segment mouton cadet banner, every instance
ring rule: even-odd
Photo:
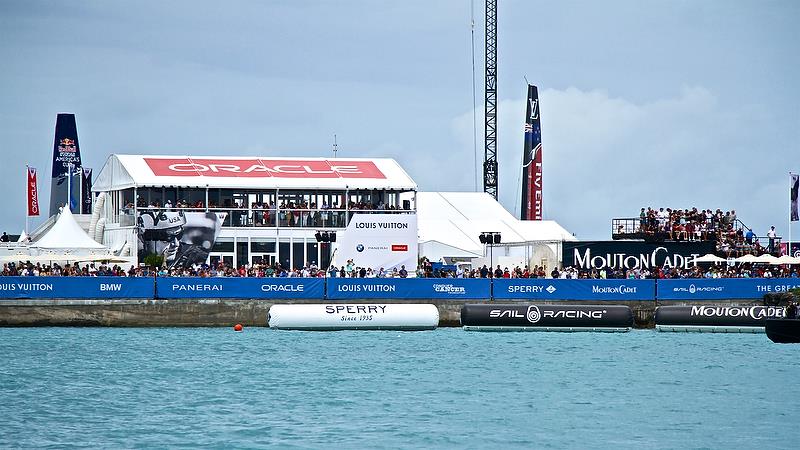
[[[396,267],[399,271],[403,264],[411,277],[417,265],[418,245],[417,220],[416,214],[407,214],[355,213],[344,233],[340,233],[338,237],[338,245],[334,259],[334,263],[337,267],[347,264],[348,260],[352,259],[355,266],[379,270],[382,266],[386,271]]]

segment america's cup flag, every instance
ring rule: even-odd
[[[37,175],[37,170],[32,167],[27,167],[27,216],[40,216],[40,210],[38,198]]]
[[[542,150],[538,90],[536,86],[528,85],[528,92],[526,114],[524,129],[524,142],[523,159],[521,220],[542,220]]]

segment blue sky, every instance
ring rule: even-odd
[[[476,183],[473,151],[470,1],[286,1],[214,2],[0,1],[0,143],[5,164],[0,165],[5,194],[0,229],[17,233],[24,224],[24,164],[48,170],[56,113],[75,112],[84,164],[99,169],[109,153],[296,156],[328,156],[336,132],[342,157],[395,157],[425,191],[473,190]],[[763,236],[771,224],[786,235],[788,224],[788,171],[800,172],[800,31],[800,3],[788,1],[614,1],[600,2],[499,0],[499,121],[500,201],[513,213],[518,212],[525,78],[540,87],[544,157],[544,213],[583,239],[610,239],[611,217],[635,216],[641,206],[737,209],[738,216]],[[482,150],[483,1],[475,0],[479,141]],[[39,188],[46,203],[48,187],[44,179]]]

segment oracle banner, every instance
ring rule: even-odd
[[[358,178],[383,179],[387,178],[372,161],[320,160],[282,160],[253,158],[247,159],[149,158],[143,158],[155,176],[176,176],[189,177],[193,176],[262,178],[266,177],[289,178]]]
[[[40,211],[38,199],[37,176],[37,169],[28,166],[27,171],[27,216],[40,216]]]

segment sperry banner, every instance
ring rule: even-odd
[[[143,158],[155,176],[173,176],[238,177],[261,178],[266,177],[289,178],[360,178],[385,179],[386,177],[372,161],[323,160],[304,160],[300,159],[284,160],[256,158],[248,159],[159,158]]]

